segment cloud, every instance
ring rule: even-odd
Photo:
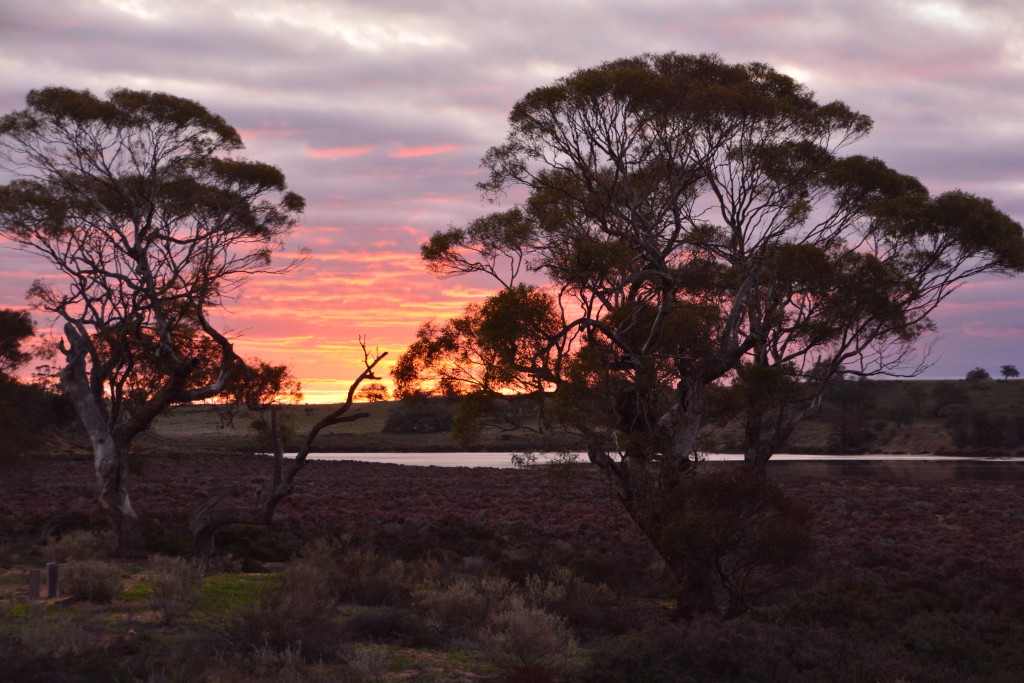
[[[462,149],[462,145],[439,145],[429,146],[401,148],[388,155],[392,158],[401,159],[447,154]]]
[[[821,100],[839,99],[874,118],[874,132],[848,151],[881,157],[899,170],[917,176],[934,192],[958,187],[989,197],[1018,220],[1024,220],[1024,51],[1024,11],[1017,0],[831,0],[737,0],[727,3],[680,3],[663,0],[515,3],[500,10],[484,0],[358,2],[354,0],[320,0],[180,3],[168,0],[52,0],[4,4],[0,12],[0,112],[18,109],[29,89],[61,84],[101,93],[118,86],[163,90],[197,100],[240,129],[247,146],[244,155],[282,168],[290,188],[307,198],[307,214],[286,247],[290,253],[305,245],[316,249],[306,267],[287,278],[254,279],[226,319],[275,361],[300,363],[310,390],[327,397],[360,370],[355,335],[367,330],[387,342],[394,356],[412,340],[418,322],[457,313],[468,300],[487,291],[485,282],[438,281],[424,271],[417,254],[426,235],[491,211],[474,186],[484,177],[478,162],[489,147],[504,142],[509,111],[521,96],[577,69],[644,52],[717,52],[730,62],[764,61],[805,81]],[[990,338],[971,347],[960,307],[973,307],[979,330],[1024,326],[1014,303],[1024,299],[1021,280],[1000,280],[1001,284],[962,290],[934,315],[942,331],[940,372],[962,377],[956,360],[980,352],[1002,362],[1018,362],[1019,340]],[[49,272],[44,264],[17,252],[0,249],[0,306],[22,305],[31,280]]]
[[[306,153],[310,158],[317,159],[327,159],[332,161],[343,158],[349,158],[362,156],[370,153],[375,149],[375,145],[364,145],[355,147],[334,147],[318,149],[308,149]]]

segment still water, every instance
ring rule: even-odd
[[[410,452],[406,453],[314,453],[309,455],[310,460],[350,460],[379,463],[448,467],[476,467],[513,468],[513,452]],[[1004,462],[1021,462],[1023,458],[984,458],[926,455],[859,455],[853,456],[825,455],[778,454],[772,457],[772,461],[800,461],[823,462],[864,461],[906,462],[919,461],[979,461],[996,460]],[[707,454],[707,459],[711,461],[742,461],[742,454]],[[552,454],[538,453],[536,463],[546,463],[556,456]],[[580,462],[586,462],[586,455],[581,453],[578,457]]]

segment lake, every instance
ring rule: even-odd
[[[407,465],[450,467],[478,467],[513,468],[512,458],[515,452],[410,452],[406,453],[314,453],[309,455],[309,460],[346,460]],[[778,454],[772,457],[772,462],[791,461],[814,462],[821,463],[855,461],[883,461],[891,463],[926,461],[973,461],[1020,462],[1024,459],[1014,457],[990,458],[928,455],[887,455],[883,454],[861,455],[828,455]],[[742,454],[724,454],[715,453],[706,455],[709,461],[742,461]],[[541,463],[549,461],[555,454],[539,453],[536,462]],[[579,457],[581,462],[586,462],[586,455],[581,453]]]

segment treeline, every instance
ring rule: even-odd
[[[828,387],[820,413],[811,422],[827,429],[830,450],[841,453],[856,453],[885,448],[901,430],[945,435],[953,448],[959,451],[1014,451],[1024,446],[1024,415],[1018,408],[1024,404],[1024,383],[988,380],[933,380],[879,381],[844,379]]]
[[[0,462],[7,461],[38,446],[47,434],[54,429],[74,423],[74,411],[70,399],[45,382],[26,382],[18,379],[16,372],[32,358],[32,354],[23,347],[36,334],[29,312],[9,309],[0,309]]]
[[[795,452],[851,454],[874,452],[979,453],[989,452],[1010,453],[1024,449],[1024,414],[1018,408],[1024,404],[1024,382],[995,380],[865,380],[844,378],[827,387],[820,411],[797,429],[787,448]],[[458,404],[468,399],[432,398],[416,395],[390,404],[381,432],[394,435],[452,433],[471,444],[482,432],[468,433],[460,414],[481,412],[482,408]],[[517,433],[542,426],[533,402],[491,399],[504,405],[487,407],[491,418],[482,431]],[[742,425],[728,421],[716,428],[705,449],[729,452],[739,449]]]

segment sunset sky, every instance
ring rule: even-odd
[[[808,84],[822,100],[841,99],[875,120],[874,133],[849,151],[880,157],[900,171],[918,176],[934,193],[957,187],[988,197],[1018,221],[1024,221],[1024,7],[1019,0],[922,1],[872,0],[702,0],[553,0],[498,3],[481,0],[316,1],[2,0],[0,9],[0,112],[21,109],[29,89],[52,85],[87,88],[100,95],[114,86],[164,91],[199,101],[241,130],[248,157],[280,166],[293,190],[307,198],[308,210],[287,249],[312,248],[313,257],[298,273],[254,280],[226,317],[243,354],[291,365],[310,403],[337,400],[360,369],[358,335],[396,359],[425,320],[449,317],[490,291],[486,280],[437,280],[422,268],[417,247],[431,233],[489,211],[476,190],[483,151],[503,140],[509,108],[527,91],[583,67],[648,51],[717,52],[728,62],[764,61]],[[959,377],[978,364],[994,374],[1007,362],[1024,369],[1024,280],[990,279],[969,283],[934,315],[941,336],[928,377]],[[48,273],[45,263],[9,249],[0,249],[0,307],[23,307],[30,282]]]

